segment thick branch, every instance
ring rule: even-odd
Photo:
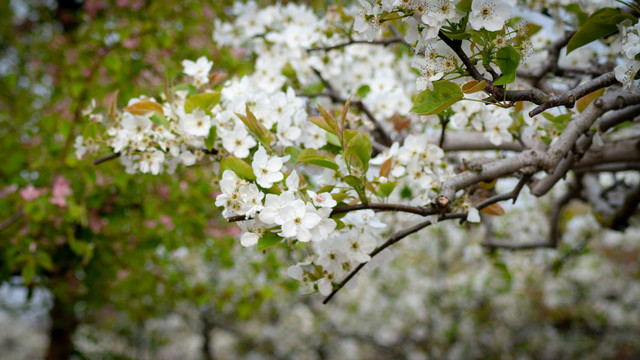
[[[437,202],[441,206],[448,207],[450,203],[454,200],[456,191],[467,187],[481,181],[490,181],[503,176],[510,175],[528,166],[542,167],[545,157],[544,153],[536,150],[527,150],[512,157],[491,162],[481,166],[481,171],[476,172],[470,171],[463,172],[445,181],[440,191],[440,195]]]
[[[598,77],[562,94],[557,95],[550,98],[531,111],[528,116],[533,117],[551,108],[562,106],[569,108],[573,108],[577,100],[586,95],[599,89],[608,87],[618,82],[613,71]]]
[[[442,149],[446,151],[466,151],[489,150],[498,150],[521,151],[523,150],[522,144],[514,141],[510,142],[503,142],[499,145],[494,144],[480,132],[454,132],[448,131],[442,146]],[[429,143],[435,144],[439,144],[441,140],[440,134],[432,134],[429,138]]]
[[[640,184],[637,184],[634,188],[625,195],[625,199],[623,203],[620,207],[615,213],[611,226],[612,229],[621,231],[627,228],[629,225],[628,219],[636,212],[640,203]]]
[[[592,167],[603,164],[616,163],[636,163],[640,162],[640,139],[629,139],[613,142],[608,142],[600,149],[595,150],[593,149],[589,150],[582,159],[576,163],[575,170],[583,172]]]

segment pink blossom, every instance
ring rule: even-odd
[[[59,176],[54,181],[52,192],[52,197],[50,198],[50,202],[61,207],[65,207],[67,204],[65,197],[72,195],[72,191],[70,187],[70,181],[63,177]]]
[[[175,229],[175,226],[171,217],[163,214],[163,215],[160,216],[160,222],[167,230],[171,230],[170,231]]]
[[[45,190],[36,188],[32,185],[30,184],[25,188],[21,189],[19,192],[22,198],[26,201],[31,201],[35,199],[45,192]]]
[[[148,219],[143,221],[144,226],[148,228],[155,228],[157,225],[157,221],[155,220]]]
[[[18,185],[17,184],[14,184],[3,187],[0,191],[0,198],[4,198],[13,193],[18,189]]]

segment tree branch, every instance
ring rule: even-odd
[[[477,172],[467,170],[445,181],[441,187],[440,194],[437,200],[437,204],[441,207],[445,208],[449,206],[454,199],[457,191],[481,181],[489,182],[500,177],[512,174],[524,168],[532,166],[538,168],[542,167],[545,161],[546,157],[543,152],[536,150],[527,150],[512,157],[504,159],[496,160],[481,166],[481,170]]]
[[[408,236],[419,231],[424,228],[429,226],[432,224],[430,220],[426,220],[411,227],[397,232],[391,236],[388,240],[368,255],[372,258],[390,246],[398,242]],[[360,264],[346,276],[330,294],[323,300],[323,304],[326,304],[351,280],[368,262]],[[466,218],[468,212],[457,213],[443,214],[439,216],[438,221],[454,219]]]
[[[21,206],[15,213],[8,218],[2,222],[0,222],[0,231],[1,231],[7,228],[22,217],[24,214],[24,210]]]
[[[539,106],[529,112],[529,116],[532,117],[541,113],[548,109],[560,106],[564,106],[568,108],[573,108],[577,100],[586,95],[597,90],[610,86],[618,82],[613,71],[611,71],[579,86],[562,94],[551,97]]]
[[[611,224],[611,228],[615,230],[622,231],[629,226],[629,218],[638,210],[638,206],[640,203],[640,184],[638,184],[631,190],[625,194],[625,199],[623,203],[620,207],[615,213]]]
[[[511,102],[522,101],[529,101],[537,104],[541,104],[547,101],[549,97],[546,93],[536,88],[525,90],[517,90],[505,91],[504,87],[493,85],[492,81],[482,76],[475,66],[461,48],[462,40],[453,40],[449,38],[441,32],[439,32],[439,37],[455,52],[467,69],[467,71],[471,77],[478,81],[486,81],[487,84],[484,91],[491,95],[493,99],[499,100],[503,100]]]
[[[355,44],[378,45],[386,46],[399,43],[407,45],[402,36],[395,36],[371,41],[363,40],[357,40],[351,39],[345,42],[329,46],[321,47],[314,47],[306,50],[308,52],[325,51],[325,52],[349,46]]]
[[[358,210],[371,209],[377,212],[390,211],[405,212],[425,216],[433,215],[440,213],[433,205],[425,206],[413,206],[402,204],[374,203],[347,205],[338,207],[333,209],[330,216],[332,216]],[[249,220],[245,215],[239,215],[226,218],[227,222],[233,222]]]
[[[107,162],[115,159],[120,157],[122,155],[119,153],[115,153],[111,154],[95,160],[93,161],[93,165],[99,165],[105,162]]]
[[[480,132],[455,132],[447,131],[445,139],[441,147],[444,151],[464,151],[487,150],[497,150],[520,151],[524,150],[521,143],[513,141],[503,142],[499,145],[494,144]],[[441,142],[441,138],[440,134],[431,134],[428,139],[429,143],[438,144]]]
[[[423,216],[427,216],[436,214],[439,212],[433,206],[429,205],[430,206],[419,207],[401,204],[375,203],[369,203],[363,204],[348,205],[334,208],[330,215],[330,216],[365,209],[372,209],[378,212],[381,211],[394,211],[411,213]]]

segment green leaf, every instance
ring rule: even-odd
[[[529,37],[530,37],[539,32],[542,28],[543,27],[539,25],[534,23],[527,23],[526,35]]]
[[[342,146],[339,139],[336,135],[328,133],[326,133],[326,138],[328,143],[337,147],[341,148]]]
[[[30,284],[33,279],[35,275],[36,265],[33,261],[28,261],[23,267],[21,271],[21,275],[25,284]]]
[[[98,130],[98,124],[94,122],[90,122],[85,127],[82,134],[84,139],[85,140],[89,138],[96,138]]]
[[[168,128],[169,126],[169,122],[165,117],[164,115],[156,113],[154,113],[150,118],[150,119],[154,124]]]
[[[499,79],[494,82],[494,85],[503,85],[511,83],[515,81],[516,71],[518,67],[521,56],[513,47],[509,46],[500,49],[496,55],[496,60],[499,67],[502,73],[502,75]]]
[[[258,240],[257,249],[260,251],[265,250],[279,243],[279,242],[284,238],[274,233],[266,233]]]
[[[227,157],[226,165],[240,177],[244,179],[250,180],[254,180],[256,179],[255,175],[251,166],[242,160],[235,157]]]
[[[337,123],[333,117],[319,104],[318,103],[318,108],[322,115],[326,123],[330,128],[335,130],[331,132],[338,135],[339,130],[340,130]]]
[[[182,84],[175,86],[175,91],[187,91],[189,95],[193,95],[197,94],[197,88],[194,86],[190,84]]]
[[[36,257],[38,265],[45,269],[50,271],[53,267],[53,263],[51,258],[50,256],[47,252],[40,250],[39,249],[36,253]]]
[[[627,19],[631,20],[634,25],[638,21],[632,14],[623,13],[617,9],[607,7],[600,9],[593,13],[573,36],[569,41],[567,45],[567,55],[574,50],[601,38],[609,35],[617,31],[618,29],[616,25]]]
[[[367,96],[371,89],[369,85],[365,84],[365,85],[360,86],[356,92],[356,96],[360,98],[363,98]]]
[[[482,91],[486,88],[486,82],[487,81],[483,80],[479,83],[476,79],[466,83],[462,85],[461,89],[464,94],[469,94],[477,92]]]
[[[221,96],[221,92],[212,92],[210,93],[204,93],[193,95],[186,99],[184,107],[186,113],[190,113],[197,108],[199,108],[204,111],[208,111],[209,110],[219,103]]]
[[[464,12],[470,12],[472,8],[471,9],[472,4],[472,0],[460,0],[457,5],[456,3],[456,8],[461,11]]]
[[[396,182],[392,182],[390,181],[386,183],[381,185],[380,186],[379,192],[382,197],[388,197],[396,187]]]
[[[366,171],[368,167],[372,149],[371,143],[367,136],[359,132],[351,138],[347,144],[345,155],[347,159],[351,156],[355,157],[360,163],[362,168]]]
[[[289,161],[295,164],[299,155],[301,152],[301,150],[293,146],[287,146],[285,149],[285,154],[289,155],[290,156]]]
[[[416,98],[413,105],[412,112],[423,115],[427,115],[436,114],[446,109],[456,102],[463,98],[463,93],[458,85],[450,81],[439,81],[434,83],[433,90],[426,90],[420,93]]]
[[[297,158],[296,163],[307,163],[327,168],[334,170],[338,170],[338,166],[334,160],[328,156],[324,155],[318,155],[316,150],[311,148],[307,148],[300,152]]]
[[[337,132],[330,126],[327,123],[323,117],[309,117],[308,120],[319,127],[331,134],[336,135],[337,135]]]
[[[217,138],[217,130],[216,126],[212,126],[206,139],[205,140],[205,144],[206,148],[210,151],[212,150],[214,145]]]
[[[263,126],[255,117],[253,113],[250,110],[248,105],[246,105],[246,116],[241,114],[235,113],[241,120],[246,125],[250,132],[254,134],[267,150],[270,150],[270,146],[273,139],[273,136],[270,131]]]
[[[343,178],[343,180],[349,185],[355,189],[359,189],[364,187],[362,182],[360,178],[357,177],[352,175],[349,175]]]

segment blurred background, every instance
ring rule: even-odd
[[[127,175],[117,160],[94,166],[90,160],[106,154],[92,154],[88,160],[77,160],[73,144],[76,136],[97,131],[82,113],[94,99],[124,106],[127,98],[156,94],[182,78],[180,61],[205,56],[214,61],[214,69],[240,76],[252,70],[252,58],[239,49],[216,48],[211,39],[214,19],[226,20],[233,1],[73,0],[12,0],[0,2],[0,244],[0,359],[229,359],[240,358],[317,359],[386,358],[430,359],[490,358],[511,359],[604,358],[629,359],[640,358],[640,269],[638,265],[640,232],[632,227],[622,234],[601,229],[585,207],[570,206],[561,223],[565,233],[561,249],[514,253],[481,249],[482,232],[447,223],[430,229],[400,244],[393,262],[359,277],[357,289],[342,292],[326,306],[317,295],[305,295],[286,274],[287,266],[294,261],[285,245],[265,252],[241,248],[236,238],[240,231],[222,220],[214,203],[217,187],[211,168],[206,164],[178,170],[175,175]],[[496,236],[545,237],[545,210],[525,192],[518,207],[506,208],[509,214],[493,223]],[[333,3],[308,1],[320,13]],[[523,224],[522,215],[533,220]]]

